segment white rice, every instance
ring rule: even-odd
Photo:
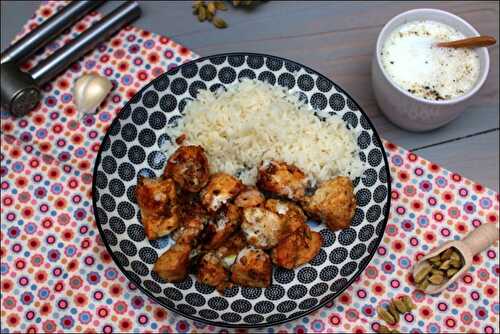
[[[209,161],[211,172],[224,172],[237,176],[246,184],[255,184],[258,167],[261,161],[279,160],[294,164],[310,176],[312,181],[319,182],[341,175],[353,178],[361,175],[363,166],[358,154],[358,149],[354,132],[348,129],[339,117],[327,117],[323,122],[310,111],[308,106],[299,101],[298,97],[281,88],[256,80],[244,80],[223,90],[213,93],[207,90],[199,93],[197,99],[189,103],[185,108],[185,116],[176,131],[187,135],[187,140],[182,144],[199,145],[205,149]]]

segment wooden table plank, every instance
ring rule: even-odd
[[[370,73],[370,63],[377,36],[383,25],[392,17],[406,10],[425,7],[447,10],[464,18],[483,34],[490,34],[498,38],[499,22],[499,2],[371,2],[303,1],[268,1],[252,10],[230,9],[220,15],[230,24],[226,30],[217,30],[208,23],[199,23],[191,13],[191,1],[141,1],[143,15],[135,25],[171,37],[201,55],[235,51],[248,51],[274,54],[295,60],[311,67],[331,78],[350,93],[368,114],[382,136],[406,148],[416,148],[435,144],[497,128],[499,123],[499,54],[498,45],[490,48],[491,68],[487,81],[466,112],[459,118],[443,128],[422,134],[410,133],[394,126],[378,110],[371,90]],[[38,5],[38,1],[2,1],[2,48],[6,45]],[[445,158],[446,154],[464,155],[462,149],[455,152],[449,150],[459,149],[457,145],[436,145],[419,152],[426,158],[432,157],[434,161],[451,169],[454,165],[447,166],[450,160]],[[471,179],[478,179],[487,172],[480,166],[468,172]],[[100,9],[106,13],[118,4],[114,1],[107,4]],[[492,155],[484,150],[475,153],[487,157]],[[485,140],[494,140],[494,136],[484,136]],[[485,185],[494,187],[498,182],[498,176],[495,183]],[[498,145],[494,153],[498,159]],[[496,147],[493,142],[487,147]]]

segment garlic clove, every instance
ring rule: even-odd
[[[94,74],[85,74],[76,80],[73,90],[74,99],[79,113],[84,114],[95,113],[98,107],[110,92],[112,88],[112,83],[107,78]]]

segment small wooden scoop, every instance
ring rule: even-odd
[[[430,294],[435,294],[441,292],[465,273],[469,269],[472,264],[472,257],[486,249],[499,238],[499,230],[496,224],[487,223],[480,226],[473,231],[469,233],[465,239],[457,241],[453,241],[447,242],[435,249],[425,256],[417,263],[413,267],[412,274],[418,272],[424,261],[433,257],[452,247],[456,248],[461,254],[463,261],[463,265],[457,273],[440,285],[436,285],[430,284],[423,292]]]
[[[484,47],[496,44],[496,39],[492,36],[478,36],[476,37],[472,37],[459,40],[444,42],[440,42],[435,45],[439,47],[464,48],[471,48]]]

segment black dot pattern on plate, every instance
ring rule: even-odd
[[[159,169],[163,169],[164,165],[165,165],[166,159],[165,155],[162,152],[158,151],[154,151],[149,154],[147,159],[148,163],[148,164],[151,168],[159,170]]]
[[[157,294],[161,293],[161,288],[156,282],[149,280],[144,280],[143,283],[146,288],[151,291]]]
[[[374,233],[375,228],[371,225],[366,225],[362,227],[358,234],[358,238],[363,242],[365,242],[371,239]]]
[[[258,298],[262,294],[262,290],[261,288],[243,287],[241,289],[241,295],[247,299],[254,299]]]
[[[169,94],[162,96],[160,99],[160,109],[167,113],[173,112],[176,109],[177,105],[177,100],[175,96],[171,94]]]
[[[249,79],[255,79],[256,76],[254,71],[253,70],[245,69],[241,71],[240,71],[238,75],[238,79],[240,80]]]
[[[197,75],[198,71],[198,67],[196,63],[189,63],[191,64],[186,64],[186,66],[182,66],[181,72],[184,77],[188,78],[192,78]]]
[[[185,93],[187,89],[188,85],[187,81],[183,78],[177,78],[173,80],[170,86],[170,88],[171,92],[175,95],[181,95]]]
[[[335,233],[333,232],[328,228],[323,228],[319,233],[321,234],[322,240],[322,246],[325,247],[329,247],[334,244],[334,243],[336,239]]]
[[[342,267],[340,271],[341,276],[347,277],[354,273],[357,268],[357,262],[353,261],[352,261],[342,266]]]
[[[283,66],[283,61],[279,59],[271,57],[267,57],[265,62],[268,69],[272,71],[276,71],[280,70]]]
[[[287,301],[282,302],[277,305],[277,311],[283,313],[288,313],[296,309],[297,307],[297,303],[291,300],[287,300]]]
[[[185,298],[186,302],[190,305],[200,307],[198,306],[203,306],[206,302],[205,298],[201,294],[197,293],[188,293]]]
[[[272,72],[266,71],[262,71],[258,76],[258,80],[269,83],[269,84],[274,85],[276,82],[276,77]]]
[[[364,268],[377,248],[384,229],[389,197],[388,177],[380,139],[371,127],[368,118],[360,111],[358,106],[330,80],[299,64],[278,58],[259,55],[232,54],[225,56],[210,57],[185,64],[159,77],[132,98],[119,114],[101,145],[100,159],[96,160],[96,170],[93,187],[96,220],[101,227],[103,241],[111,248],[114,258],[130,279],[152,294],[153,299],[170,308],[203,321],[225,322],[232,326],[249,325],[272,325],[264,322],[281,321],[304,315],[313,308],[331,299],[346,286],[359,271]],[[268,288],[243,288],[236,285],[219,294],[214,288],[199,282],[191,275],[182,282],[168,283],[151,270],[160,255],[172,245],[171,237],[167,237],[152,241],[147,240],[141,221],[141,214],[136,205],[135,191],[138,176],[159,177],[169,156],[175,148],[172,129],[180,124],[187,104],[203,89],[226,90],[225,86],[246,78],[255,78],[273,85],[293,89],[296,96],[309,106],[314,115],[324,122],[332,114],[340,115],[347,128],[356,128],[360,159],[367,163],[362,176],[353,180],[358,205],[349,229],[333,232],[321,225],[318,230],[323,238],[323,247],[310,262],[294,270],[273,267],[272,285]]]
[[[239,299],[231,303],[231,308],[234,312],[241,313],[245,313],[251,310],[252,306],[252,304],[246,300],[242,299]]]
[[[131,266],[134,271],[134,272],[143,277],[149,274],[149,270],[147,266],[141,262],[139,261],[132,261]]]
[[[112,145],[111,148],[112,153],[115,158],[122,158],[126,155],[127,149],[126,145],[123,141],[119,140],[115,140]]]
[[[233,82],[236,78],[236,71],[230,67],[224,67],[219,71],[218,76],[219,80],[224,84],[229,84]]]
[[[153,91],[148,91],[143,95],[142,100],[143,103],[146,108],[154,108],[158,102],[159,98],[157,93]]]
[[[212,309],[220,311],[227,309],[229,306],[229,304],[226,299],[225,299],[221,297],[213,297],[208,300],[208,304]]]
[[[231,313],[225,313],[221,315],[221,318],[223,321],[233,323],[238,322],[241,320],[241,316],[239,314],[230,312]]]
[[[124,125],[121,131],[121,135],[124,140],[128,142],[132,142],[136,139],[137,135],[137,130],[135,126],[129,123]]]
[[[253,69],[257,69],[261,68],[264,64],[264,58],[261,56],[255,56],[251,55],[247,57],[247,63],[249,67]]]
[[[343,262],[344,262],[348,255],[348,251],[343,247],[337,247],[330,252],[329,259],[331,263],[335,264],[339,264]]]
[[[341,230],[339,235],[338,240],[341,245],[347,246],[353,244],[356,238],[356,231],[352,228],[349,228]]]
[[[364,255],[366,251],[366,246],[363,244],[361,243],[356,245],[350,250],[349,255],[349,256],[352,260],[356,260],[360,258]]]
[[[255,304],[254,309],[257,313],[262,314],[268,314],[273,311],[275,307],[273,303],[268,301],[260,301]]]
[[[304,267],[298,271],[297,277],[299,282],[304,284],[308,284],[314,281],[316,278],[318,274],[316,270],[314,268],[310,267]]]
[[[135,210],[133,205],[127,202],[120,202],[118,205],[117,210],[119,215],[124,219],[132,219],[135,215]]]
[[[210,64],[206,64],[208,65],[203,65],[200,70],[199,73],[200,78],[205,81],[210,81],[214,79],[216,77],[217,71],[216,67]]]
[[[132,180],[135,176],[135,168],[130,163],[126,162],[123,162],[118,169],[118,174],[123,181],[128,181]]]
[[[368,210],[366,214],[366,219],[371,223],[373,223],[377,221],[380,217],[381,213],[381,209],[379,205],[372,205]]]
[[[316,297],[323,295],[328,289],[328,284],[323,282],[313,285],[310,289],[309,292],[311,296]]]
[[[284,268],[279,267],[274,269],[274,279],[279,283],[283,284],[287,284],[293,281],[295,274],[293,270],[286,269]]]
[[[218,318],[218,313],[212,310],[208,309],[204,309],[200,311],[199,312],[199,313],[201,317],[209,320],[213,320]]]
[[[109,229],[105,229],[104,232],[104,237],[105,239],[110,245],[115,246],[116,246],[118,242],[116,237],[114,233],[110,230]]]
[[[366,169],[362,177],[362,181],[363,183],[366,187],[370,187],[374,185],[377,181],[378,174],[376,170],[372,169]]]
[[[293,75],[289,73],[282,73],[278,78],[278,85],[290,89],[294,87],[295,83],[295,79]]]
[[[204,283],[202,283],[197,280],[195,282],[195,288],[199,293],[204,294],[208,294],[212,293],[215,289],[215,288]]]
[[[148,116],[147,110],[145,108],[141,107],[137,107],[133,110],[132,115],[132,120],[136,125],[140,125],[144,124],[147,120]]]
[[[326,108],[328,103],[327,98],[322,94],[318,93],[314,93],[311,97],[310,102],[311,106],[315,109],[318,110],[322,110]]]
[[[167,89],[169,85],[170,81],[169,77],[166,75],[162,75],[152,82],[155,89],[159,91],[163,91]]]
[[[109,224],[113,232],[114,232],[117,234],[121,234],[125,232],[126,228],[124,221],[122,219],[115,216],[113,217],[111,217],[109,221]]]
[[[308,263],[314,266],[320,266],[324,264],[327,258],[327,255],[324,249],[320,249],[319,253]]]
[[[371,193],[369,189],[364,188],[357,191],[356,196],[358,206],[364,207],[365,206],[370,202],[371,198]]]
[[[315,298],[309,298],[303,301],[299,304],[299,308],[302,310],[308,310],[314,307],[318,302],[319,301]]]
[[[153,248],[149,247],[142,247],[139,251],[139,256],[142,261],[148,264],[153,264],[157,261],[158,257],[157,253],[156,252]]]
[[[286,293],[284,288],[280,285],[273,284],[264,290],[264,294],[267,299],[272,300],[278,300],[282,298],[285,294]]]

